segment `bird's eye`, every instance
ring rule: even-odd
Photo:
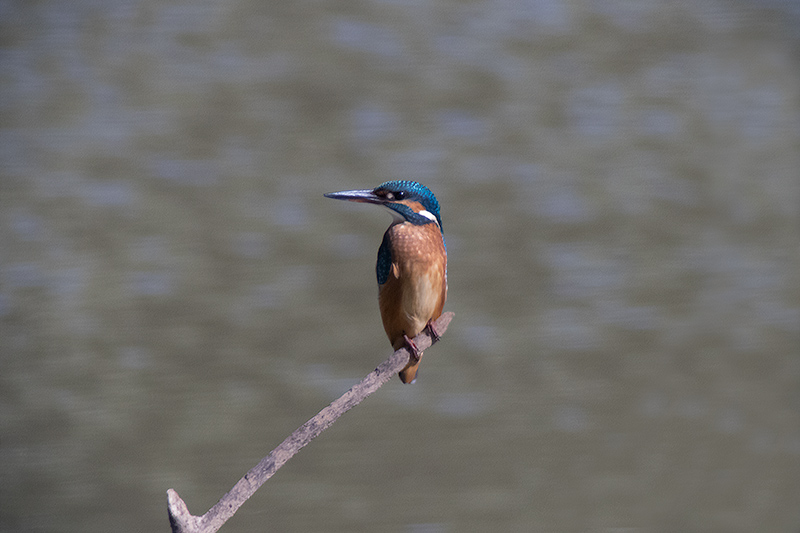
[[[399,192],[395,193],[395,197],[396,199],[401,200],[405,198],[406,194],[404,191],[397,191]]]

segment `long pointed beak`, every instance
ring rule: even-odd
[[[375,195],[371,189],[366,189],[362,190],[352,190],[328,193],[324,194],[325,197],[342,200],[378,204],[383,204],[384,200],[380,196]]]

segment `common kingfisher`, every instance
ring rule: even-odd
[[[396,180],[383,183],[374,189],[352,190],[324,194],[329,198],[381,205],[389,209],[394,220],[386,231],[378,251],[376,268],[379,306],[384,328],[395,351],[406,345],[411,354],[408,365],[398,374],[403,383],[412,383],[415,379],[422,354],[411,340],[426,328],[434,339],[439,338],[432,321],[440,317],[447,295],[447,258],[438,201],[432,192],[422,184],[407,180]]]

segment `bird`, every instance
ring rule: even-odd
[[[385,182],[372,189],[349,190],[324,194],[328,198],[381,205],[388,208],[392,216],[392,223],[384,234],[377,256],[376,268],[379,307],[385,332],[394,350],[406,347],[410,353],[409,363],[398,373],[402,383],[413,383],[416,378],[422,352],[418,350],[412,339],[426,328],[434,341],[440,337],[433,323],[441,315],[447,296],[447,256],[439,205],[435,195],[425,186],[412,180],[394,180]]]

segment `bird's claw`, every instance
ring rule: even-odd
[[[415,343],[408,336],[404,334],[404,339],[408,349],[411,357],[415,362],[420,360],[421,353]]]
[[[438,341],[441,337],[434,324],[432,320],[428,320],[426,327],[427,328],[431,338],[432,344]]]
[[[414,341],[404,334],[403,337],[406,345],[410,353],[411,359],[415,362],[419,361],[421,356],[421,352],[414,342]],[[440,339],[440,335],[433,323],[430,319],[426,325],[425,329],[427,329],[432,341],[432,344],[436,342]]]

